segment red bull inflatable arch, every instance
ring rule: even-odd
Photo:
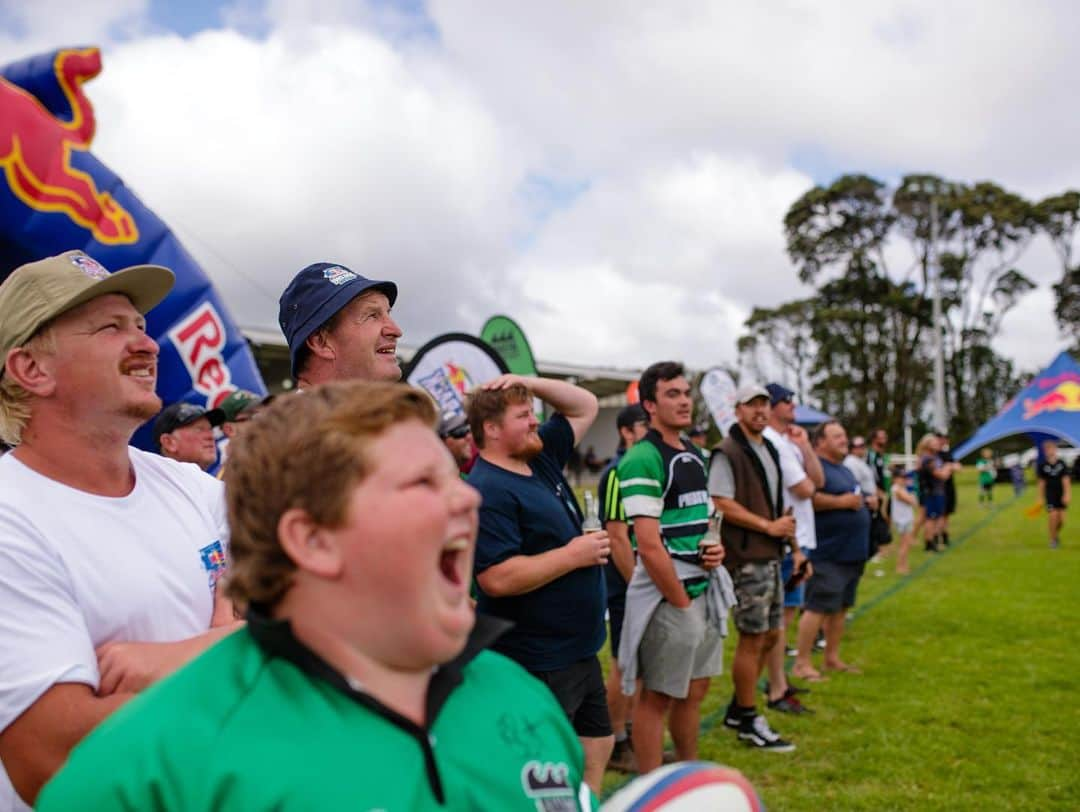
[[[1049,437],[1080,447],[1080,364],[1066,352],[1061,352],[1054,361],[1004,406],[998,414],[977,430],[975,434],[952,451],[957,460],[965,457],[982,447],[1008,436],[1027,433],[1035,443]]]
[[[128,189],[118,176],[89,152],[95,130],[94,111],[82,88],[102,70],[101,54],[96,47],[62,49],[0,68],[0,257],[0,281],[21,264],[74,249],[81,249],[111,270],[147,262],[171,268],[178,277],[173,291],[148,317],[148,330],[160,345],[158,393],[166,403],[182,400],[215,406],[237,387],[266,393],[251,351],[204,272],[167,226]],[[135,444],[148,448],[151,442],[147,426],[135,435]]]

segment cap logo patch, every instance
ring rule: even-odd
[[[70,261],[81,271],[87,276],[96,280],[101,280],[109,277],[109,272],[99,263],[88,255],[82,254],[77,254],[70,257]]]
[[[345,284],[358,278],[357,274],[345,268],[338,266],[332,266],[332,267],[324,269],[323,274],[326,279],[332,284],[339,286]]]

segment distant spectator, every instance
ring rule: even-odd
[[[1022,494],[1025,488],[1025,476],[1023,467],[1019,462],[1015,462],[1009,469],[1010,479],[1014,489],[1014,493],[1017,497]]]
[[[979,459],[976,464],[979,491],[978,496],[979,505],[985,504],[988,508],[993,502],[993,486],[996,480],[996,470],[994,466],[992,452],[990,448],[984,448]]]
[[[731,669],[734,693],[725,712],[724,725],[738,731],[738,737],[754,748],[775,752],[792,752],[796,746],[779,735],[756,709],[757,683],[770,651],[781,637],[783,600],[782,561],[786,550],[790,549],[796,570],[803,566],[804,556],[796,540],[796,519],[785,507],[779,454],[772,442],[763,435],[770,418],[770,393],[760,384],[748,383],[735,392],[735,421],[723,442],[714,451],[709,470],[709,491],[717,511],[723,514],[721,529],[725,550],[724,564],[732,578],[737,599],[735,622],[739,635]]]
[[[165,408],[157,417],[153,426],[153,439],[162,455],[179,462],[194,463],[204,470],[211,468],[217,460],[217,448],[213,429],[225,423],[225,413],[220,409],[206,409],[193,403],[177,402]]]
[[[878,481],[876,473],[868,462],[868,447],[866,441],[862,436],[857,435],[850,441],[849,452],[842,462],[854,475],[865,498],[865,502],[871,514],[870,544],[869,553],[870,557],[874,557],[882,543],[888,544],[889,528],[881,513],[881,499],[878,489]]]
[[[795,423],[795,392],[777,383],[769,383],[766,388],[770,396],[770,410],[769,425],[763,430],[763,437],[771,442],[778,451],[785,506],[791,508],[795,524],[795,539],[804,556],[816,546],[815,524],[812,496],[816,488],[824,484],[824,473],[819,459],[812,449],[805,429]],[[781,633],[768,654],[768,708],[786,713],[801,714],[810,711],[795,694],[800,690],[789,684],[785,670],[788,633],[795,625],[796,612],[803,607],[805,578],[796,574],[794,558],[789,550],[784,556],[781,567],[781,580],[786,585],[791,581],[792,587],[784,591]]]
[[[587,470],[592,474],[598,474],[605,466],[607,461],[598,457],[594,448],[591,444],[587,449],[584,459],[584,464]]]
[[[617,415],[616,424],[619,440],[615,455],[601,474],[597,490],[597,503],[601,506],[599,515],[603,529],[608,532],[611,549],[611,558],[605,566],[611,666],[606,685],[608,707],[615,739],[613,752],[607,768],[633,773],[636,768],[627,726],[633,698],[624,695],[621,689],[622,676],[618,661],[618,654],[625,611],[627,585],[632,576],[636,561],[631,523],[627,517],[621,495],[617,467],[625,452],[646,435],[649,428],[649,416],[639,403],[622,407]]]
[[[687,433],[687,437],[692,444],[697,447],[707,462],[710,457],[711,451],[707,446],[707,436],[708,430],[706,425],[699,424],[692,427]]]
[[[902,576],[910,573],[909,553],[914,541],[914,530],[915,512],[918,505],[913,474],[905,470],[903,466],[898,464],[891,468],[890,511],[893,530],[899,535],[899,547],[897,555],[896,572]]]
[[[1048,516],[1050,547],[1056,550],[1060,545],[1060,531],[1063,525],[1065,512],[1071,501],[1071,484],[1067,472],[1067,466],[1059,456],[1057,444],[1054,440],[1045,440],[1042,445],[1043,459],[1037,466],[1038,484],[1041,500],[1045,504]]]
[[[824,628],[826,645],[824,656],[824,669],[858,673],[859,669],[844,662],[839,656],[846,613],[855,603],[857,589],[869,552],[870,514],[866,504],[866,498],[851,471],[842,464],[848,452],[848,439],[843,427],[838,421],[827,421],[815,428],[811,437],[825,473],[825,484],[813,496],[817,541],[817,547],[809,554],[815,568],[807,584],[805,607],[799,626],[797,659],[792,674],[812,680],[821,677],[811,663],[812,648],[819,629]]]
[[[218,408],[224,413],[225,419],[221,426],[223,433],[231,440],[238,436],[245,425],[257,416],[259,412],[275,399],[273,395],[262,396],[247,390],[235,390],[222,401]]]
[[[955,461],[950,448],[949,440],[946,434],[939,432],[937,436],[938,446],[937,454],[948,472],[948,476],[944,481],[944,512],[940,522],[939,531],[941,542],[946,548],[950,545],[949,528],[949,518],[956,511],[957,503],[957,493],[953,474],[961,469],[961,465]]]
[[[438,428],[439,437],[450,452],[462,476],[466,476],[472,468],[476,458],[476,452],[467,418],[464,413],[448,413],[441,417]]]
[[[921,504],[924,512],[923,529],[926,552],[937,552],[945,548],[941,536],[944,521],[946,500],[946,482],[952,475],[952,463],[945,463],[938,453],[940,449],[938,437],[933,434],[925,434],[915,448],[918,459],[919,491]]]

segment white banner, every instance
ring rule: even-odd
[[[729,428],[735,421],[734,413],[736,385],[730,374],[717,366],[708,370],[704,375],[700,384],[700,390],[711,415],[717,427],[726,436]]]

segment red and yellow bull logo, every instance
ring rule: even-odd
[[[233,390],[231,374],[222,354],[226,341],[226,330],[223,320],[210,302],[204,302],[167,333],[184,363],[191,378],[193,388],[205,396],[209,407],[217,407]]]
[[[473,384],[471,379],[464,367],[458,366],[448,361],[444,365],[446,376],[450,383],[458,393],[462,396],[466,395],[472,388]]]
[[[73,167],[71,163],[72,151],[88,151],[95,131],[95,122],[91,105],[82,90],[82,84],[98,75],[101,69],[100,52],[95,48],[58,51],[54,64],[55,76],[73,111],[70,123],[56,118],[34,96],[0,77],[0,163],[10,189],[19,200],[35,211],[66,214],[73,222],[89,230],[98,242],[109,245],[132,244],[138,241],[139,235],[133,216],[117,203],[109,193],[100,191],[90,175]]]
[[[1050,412],[1065,411],[1080,411],[1080,376],[1069,371],[1053,378],[1039,381],[1038,388],[1048,390],[1035,398],[1025,398],[1023,402],[1023,419],[1028,420],[1038,415]]]

